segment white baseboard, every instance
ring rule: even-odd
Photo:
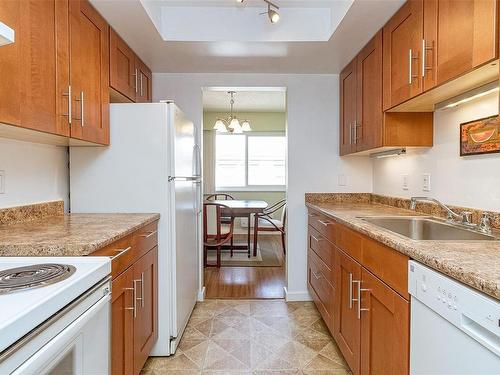
[[[289,292],[286,287],[284,287],[285,295],[285,299],[287,302],[302,301],[312,301],[312,298],[308,291],[296,292]]]
[[[199,302],[203,302],[205,298],[205,292],[206,290],[204,286],[198,293],[197,301]]]

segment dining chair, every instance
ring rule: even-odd
[[[221,216],[223,209],[226,213],[230,208],[222,204],[206,201],[203,208],[203,227],[204,249],[204,267],[215,266],[220,269],[221,265],[221,254],[223,245],[230,241],[232,242],[234,226],[234,218],[231,216],[229,225],[221,223]],[[217,252],[217,257],[216,264],[208,264],[208,248],[215,248]],[[233,250],[231,246],[231,257],[233,254]]]
[[[228,194],[224,193],[215,193],[217,194],[212,194],[208,196],[204,199],[208,201],[223,200],[232,200],[236,199],[232,196]],[[223,224],[230,224],[231,218],[224,215],[221,218]]]
[[[256,255],[258,238],[258,231],[265,231],[269,232],[273,231],[277,231],[281,232],[281,236],[282,242],[283,253],[286,254],[285,240],[286,230],[286,199],[284,199],[271,206],[264,210],[262,213],[256,214],[254,227],[254,256]],[[280,220],[271,218],[271,215],[280,209],[283,209]]]

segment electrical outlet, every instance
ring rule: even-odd
[[[407,174],[403,174],[401,175],[402,181],[402,189],[405,190],[409,190],[409,175]]]
[[[346,175],[342,174],[339,174],[338,177],[338,185],[341,186],[347,186],[347,179]]]
[[[422,175],[422,190],[426,192],[430,192],[431,190],[431,174],[427,174],[427,173]]]
[[[0,170],[0,194],[4,194],[5,192],[5,172],[4,170]]]

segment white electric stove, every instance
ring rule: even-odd
[[[109,279],[111,264],[108,257],[1,257],[0,262],[0,374],[81,374],[92,373],[107,374],[109,370],[110,300],[111,284]]]

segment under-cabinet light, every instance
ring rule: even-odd
[[[370,154],[370,158],[375,159],[397,156],[406,154],[406,148],[399,148],[397,149],[393,149],[374,153]]]
[[[435,109],[437,110],[441,110],[453,108],[459,105],[472,101],[490,94],[499,91],[498,82],[499,81],[495,81],[479,87],[459,95],[443,102],[436,104]]]

